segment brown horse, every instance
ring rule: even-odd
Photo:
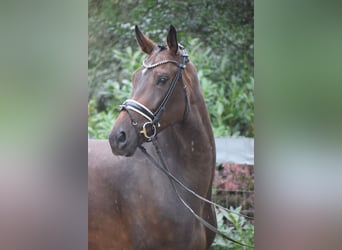
[[[216,227],[216,218],[213,206],[203,202],[186,191],[177,184],[173,184],[170,178],[152,163],[139,148],[143,145],[154,159],[159,159],[152,142],[158,143],[169,171],[184,184],[198,194],[210,200],[215,163],[215,144],[209,117],[195,67],[189,59],[183,47],[178,44],[176,29],[171,25],[167,38],[167,45],[158,45],[140,32],[137,25],[135,29],[136,38],[141,49],[148,55],[142,66],[133,75],[133,90],[131,98],[124,103],[109,136],[109,141],[90,140],[88,148],[89,221],[88,232],[89,249],[197,249],[208,249],[215,237],[214,233],[204,227],[183,204],[179,197],[183,198],[195,213]]]

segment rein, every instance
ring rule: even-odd
[[[209,203],[229,212],[234,213],[228,209],[221,206],[220,205],[210,201],[199,195],[192,190],[187,187],[173,175],[170,172],[165,161],[161,151],[158,145],[155,136],[152,140],[152,142],[158,155],[161,165],[152,157],[142,145],[139,146],[139,148],[142,152],[153,164],[156,167],[169,177],[173,188],[175,191],[178,197],[183,204],[194,216],[198,220],[206,227],[215,233],[228,240],[238,245],[250,248],[254,248],[254,246],[247,245],[237,241],[231,238],[225,234],[221,232],[215,227],[209,223],[193,211],[193,210],[184,200],[180,195],[176,187],[175,186],[175,182],[185,189],[187,191],[203,201]],[[251,218],[243,215],[241,215],[245,217]]]
[[[175,64],[179,68],[157,110],[153,112],[145,106],[137,101],[130,99],[126,100],[120,107],[127,112],[131,120],[131,122],[138,135],[142,134],[145,138],[147,142],[152,142],[159,158],[160,164],[152,157],[142,145],[138,145],[141,151],[153,164],[157,168],[167,175],[171,182],[172,186],[181,202],[194,216],[198,220],[206,227],[215,233],[232,242],[241,246],[250,248],[254,248],[254,246],[250,246],[237,241],[229,237],[223,233],[217,230],[218,229],[206,221],[193,211],[193,210],[184,200],[180,195],[174,183],[179,184],[184,189],[201,200],[231,213],[234,213],[249,219],[253,219],[253,218],[237,213],[231,211],[199,195],[187,187],[174,176],[170,172],[165,161],[162,153],[157,143],[157,130],[160,126],[159,120],[169,100],[172,95],[178,81],[181,77],[186,65],[189,61],[189,58],[183,46],[179,44],[179,46],[181,53],[181,62],[179,63],[173,60],[165,60],[152,64],[147,64],[145,60],[142,65],[147,69],[152,69],[161,65],[169,63]],[[148,121],[144,123],[140,132],[137,126],[138,124],[132,115],[132,111],[139,114],[148,120]],[[185,95],[186,107],[184,111],[183,120],[185,115],[189,110],[189,101],[184,82],[183,83],[184,91]]]

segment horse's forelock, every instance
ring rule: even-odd
[[[160,44],[157,46],[161,49],[159,50],[162,51],[168,48],[167,47],[165,44]]]

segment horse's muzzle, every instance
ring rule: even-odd
[[[113,154],[118,155],[130,156],[133,155],[136,149],[136,145],[135,144],[128,140],[128,136],[126,131],[122,130],[112,130],[112,131],[109,136],[109,143],[111,147]]]
[[[138,145],[138,139],[139,139],[135,130],[131,123],[130,119],[129,118],[126,113],[127,112],[122,112],[118,117],[110,133],[109,138],[109,142],[112,152],[116,155],[129,156],[133,155]]]

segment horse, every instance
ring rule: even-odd
[[[195,66],[190,60],[183,46],[178,43],[176,30],[171,24],[166,40],[166,44],[158,44],[145,35],[135,25],[135,37],[140,48],[147,56],[142,66],[133,73],[131,97],[121,105],[121,109],[110,132],[108,140],[88,140],[88,249],[183,249],[193,250],[209,249],[216,235],[195,218],[191,210],[216,228],[216,217],[213,205],[203,202],[185,190],[162,171],[155,166],[147,154],[171,173],[176,178],[186,186],[210,201],[216,160],[215,142],[209,116]],[[183,200],[189,207],[184,206]]]

